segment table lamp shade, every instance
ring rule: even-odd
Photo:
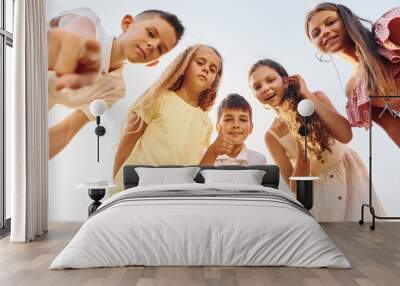
[[[299,114],[305,117],[307,116],[311,116],[314,112],[314,105],[312,101],[308,99],[305,99],[300,101],[297,107],[297,112],[298,110]]]
[[[98,99],[93,101],[92,101],[90,105],[90,109],[91,113],[95,116],[102,116],[106,110],[106,105],[104,101],[102,100]]]

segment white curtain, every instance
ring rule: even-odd
[[[9,102],[6,112],[6,121],[7,151],[6,164],[8,171],[9,186],[11,190],[11,242],[27,242],[32,240],[46,232],[48,228],[48,138],[47,105],[47,51],[46,0],[20,0],[15,2],[14,43],[13,51],[14,67],[11,98],[6,98]]]

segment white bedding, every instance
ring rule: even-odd
[[[136,187],[124,191],[106,200],[99,209],[98,213],[88,219],[65,249],[61,252],[51,264],[50,269],[104,267],[135,265],[156,266],[192,266],[196,265],[233,266],[281,266],[351,268],[350,264],[341,252],[330,239],[316,221],[308,214],[291,205],[279,201],[248,197],[199,197],[177,196],[170,198],[143,198],[117,201],[124,197],[139,194],[136,192],[153,191],[184,190],[206,193],[210,190],[226,191],[253,190],[263,191],[285,197],[296,202],[290,195],[281,191],[261,186],[221,184],[193,184]]]

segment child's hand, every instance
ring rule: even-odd
[[[232,140],[228,137],[223,135],[221,131],[220,131],[218,135],[218,136],[214,142],[210,147],[212,148],[214,153],[216,156],[226,154],[226,155],[230,155],[232,153],[234,145]]]
[[[299,75],[293,75],[288,77],[289,82],[293,84],[298,88],[299,92],[299,94],[305,98],[308,98],[311,93],[311,92],[308,88],[303,78]]]
[[[55,71],[58,77],[56,84],[56,89],[69,88],[76,89],[94,83],[100,70],[101,63],[100,54],[100,45],[96,40],[82,37],[76,34],[67,32],[62,29],[56,28],[48,30],[48,70],[52,70]]]

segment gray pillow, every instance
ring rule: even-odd
[[[181,167],[173,168],[175,167],[165,168],[154,168],[138,167],[134,169],[138,175],[139,179],[138,186],[157,185],[174,184],[195,183],[194,179],[201,168],[197,167]]]

